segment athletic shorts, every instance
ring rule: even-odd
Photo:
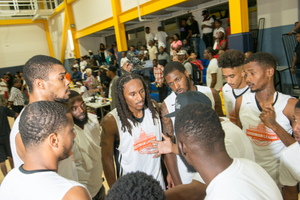
[[[5,162],[5,161],[7,158],[8,157],[12,157],[10,146],[9,135],[5,136],[0,137],[0,163]]]

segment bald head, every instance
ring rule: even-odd
[[[250,57],[253,53],[250,51],[249,51],[245,53],[245,62],[249,56]]]

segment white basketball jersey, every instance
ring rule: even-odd
[[[191,183],[194,175],[194,173],[188,172],[188,170],[186,166],[178,155],[177,156],[177,160],[178,170],[183,184],[187,184]],[[176,93],[174,92],[172,92],[164,101],[167,107],[169,113],[171,113],[175,111],[175,105]],[[214,109],[215,105],[215,103],[213,95],[210,88],[205,86],[200,86],[196,85],[197,91],[198,91],[204,94],[210,99],[212,104],[212,108]],[[175,117],[171,117],[173,124],[173,128],[175,124]],[[174,134],[176,135],[175,131],[174,129]]]
[[[228,117],[229,118],[231,122],[236,123],[235,107],[236,99],[246,93],[250,93],[251,91],[247,86],[241,89],[233,89],[226,83],[223,87],[222,92],[226,113],[226,117]]]
[[[240,108],[239,115],[243,130],[247,135],[250,140],[254,150],[256,163],[263,167],[270,175],[279,187],[279,162],[281,153],[285,148],[285,146],[274,131],[263,124],[260,119],[261,110],[259,104],[256,100],[255,93],[249,93],[243,95],[242,103]],[[290,134],[292,134],[292,127],[289,120],[283,113],[288,101],[288,100],[293,97],[277,92],[274,95],[274,102],[273,106],[276,114],[276,122],[284,129]]]
[[[85,188],[85,187],[77,182],[70,180],[68,180],[60,176],[56,172],[49,170],[45,170],[27,171],[20,167],[12,169],[4,179],[1,185],[0,190],[0,195],[1,199],[10,200],[23,199],[38,200],[42,199],[49,200],[61,200],[65,195],[72,187],[79,186]]]
[[[71,153],[70,156],[66,159],[63,160],[58,163],[58,174],[65,178],[76,181],[78,181],[78,177],[74,160],[74,158],[71,151]],[[19,115],[16,119],[13,125],[13,127],[10,134],[10,145],[13,159],[15,168],[17,168],[23,164],[25,164],[24,163],[17,153],[16,145],[16,141],[15,140],[16,136],[19,132],[19,127],[20,117],[24,109],[23,109]]]
[[[135,126],[129,119],[129,122],[132,127],[132,136],[127,130],[122,132],[122,124],[119,117],[116,108],[110,112],[114,117],[116,121],[118,128],[120,141],[118,150],[120,154],[119,155],[120,170],[119,174],[122,176],[128,173],[140,171],[152,176],[160,183],[162,188],[165,189],[165,186],[162,174],[161,165],[161,157],[153,158],[153,155],[145,153],[150,150],[144,149],[148,146],[153,145],[147,141],[152,140],[162,140],[161,131],[161,125],[158,113],[154,124],[153,121],[152,114],[149,108],[145,108],[143,121]]]

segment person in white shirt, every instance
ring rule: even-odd
[[[169,38],[166,32],[162,31],[162,27],[160,25],[157,30],[158,30],[158,31],[155,36],[155,41],[158,45],[158,49],[159,48],[161,47],[166,48],[166,42]]]
[[[77,69],[79,72],[80,68],[79,70],[78,60],[76,58],[74,61],[74,65],[70,64],[71,69],[72,67]]]
[[[300,180],[300,167],[299,169],[300,163],[300,101],[299,99],[295,106],[294,113],[294,118],[295,124],[293,128],[293,134],[295,138],[296,142],[289,146],[285,149],[283,150],[280,158],[279,177],[280,183],[284,186],[282,192],[282,193],[284,200],[287,200],[298,199],[298,190],[297,185]]]
[[[149,43],[150,48],[149,49],[149,60],[153,60],[156,59],[157,61],[158,57],[158,51],[156,46],[154,46],[154,42],[150,40]]]
[[[229,199],[228,200],[234,199],[261,200],[269,199],[276,200],[281,200],[282,196],[276,184],[264,169],[254,162],[250,160],[242,158],[231,158],[227,153],[224,142],[224,133],[218,116],[210,106],[198,102],[196,103],[189,103],[183,107],[179,106],[180,110],[176,112],[175,127],[177,143],[180,157],[191,172],[198,172],[201,176],[203,181],[207,186],[205,200]]]
[[[76,136],[74,140],[74,144],[72,150],[74,157],[75,162],[78,175],[79,182],[86,187],[93,198],[99,200],[104,200],[105,194],[105,189],[102,184],[102,165],[101,156],[100,137],[101,135],[99,123],[96,115],[87,113],[87,108],[85,104],[81,95],[78,92],[72,91],[71,92],[67,106],[70,110],[73,118],[74,124],[74,132]]]
[[[64,105],[60,103],[52,101],[37,101],[26,106],[20,118],[20,133],[26,152],[24,164],[15,168],[10,171],[3,181],[0,188],[0,193],[1,199],[9,200],[22,199],[30,199],[35,200],[44,199],[48,200],[59,199],[65,200],[70,199],[91,200],[90,195],[84,186],[74,181],[66,179],[57,174],[58,168],[58,162],[68,158],[72,149],[74,136],[73,127],[74,123],[69,109]]]
[[[81,98],[85,98],[90,97],[90,94],[85,85],[82,84],[82,81],[78,81],[77,80],[76,85],[78,89],[79,94],[83,97]]]
[[[126,55],[126,53],[124,50],[122,53],[122,57],[120,62],[120,66],[123,66],[126,61],[128,61],[128,59]]]
[[[191,63],[186,60],[186,58],[187,52],[184,50],[180,50],[177,54],[178,59],[180,63],[184,66],[187,71],[189,75],[189,77],[192,81],[192,75],[193,69]]]
[[[243,71],[245,55],[241,52],[237,50],[228,50],[218,58],[218,65],[222,70],[222,74],[225,79],[227,83],[223,86],[222,91],[222,96],[223,96],[226,113],[226,116],[234,123],[236,123],[235,109],[235,105],[236,99],[246,93],[250,93],[251,91],[248,86],[245,79]]]
[[[6,84],[4,79],[0,78],[0,106],[6,106],[7,104],[5,97],[5,92],[7,88],[7,84]]]
[[[86,69],[87,64],[86,60],[83,58],[85,57],[81,57],[80,60],[80,69],[83,74],[85,67]]]
[[[145,29],[145,37],[148,51],[150,48],[151,48],[149,44],[149,41],[153,41],[155,37],[156,36],[152,33],[150,33],[150,29],[151,28],[147,27]]]
[[[248,137],[253,147],[255,155],[256,162],[266,170],[277,184],[280,189],[282,187],[279,181],[279,172],[280,156],[283,150],[295,142],[295,140],[292,136],[293,130],[292,126],[295,122],[293,112],[297,100],[294,98],[276,91],[274,85],[274,78],[276,66],[276,60],[271,54],[264,52],[259,52],[250,56],[244,63],[244,71],[247,83],[252,93],[245,94],[239,97],[236,101],[236,123],[244,132]]]
[[[213,88],[217,90],[217,91],[221,91],[220,90],[223,85],[222,74],[221,68],[218,67],[218,62],[216,58],[214,58],[214,54],[215,56],[218,52],[218,50],[215,50],[211,47],[209,47],[205,50],[204,55],[204,59],[208,59],[210,61],[207,69],[206,82],[207,87]]]
[[[203,39],[205,43],[206,47],[206,48],[211,47],[213,47],[213,35],[214,23],[214,19],[211,17],[210,17],[207,9],[204,9],[202,12],[202,16],[204,17],[203,21],[201,23],[201,27],[203,35]]]
[[[29,88],[30,92],[29,105],[34,102],[41,101],[52,101],[65,102],[69,99],[70,89],[69,87],[70,81],[66,79],[66,71],[59,60],[56,59],[49,56],[42,55],[38,55],[29,59],[25,64],[23,68],[23,76]],[[25,159],[26,153],[19,131],[19,126],[20,116],[22,116],[21,112],[14,122],[10,135],[10,145],[14,163],[14,166],[17,168],[23,164]],[[58,174],[68,179],[76,181],[78,180],[77,172],[75,166],[71,153],[68,158],[63,160],[59,162],[58,170]]]
[[[224,33],[225,33],[225,31],[223,27],[222,26],[222,21],[220,20],[216,20],[215,23],[215,28],[213,32],[213,39],[215,40],[220,37],[218,37],[220,31]]]

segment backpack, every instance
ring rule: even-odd
[[[192,63],[190,63],[192,66],[192,77],[191,77],[194,83],[194,85],[200,85],[201,83],[201,73],[197,65]],[[185,61],[183,64],[183,65],[187,62],[189,61]]]

